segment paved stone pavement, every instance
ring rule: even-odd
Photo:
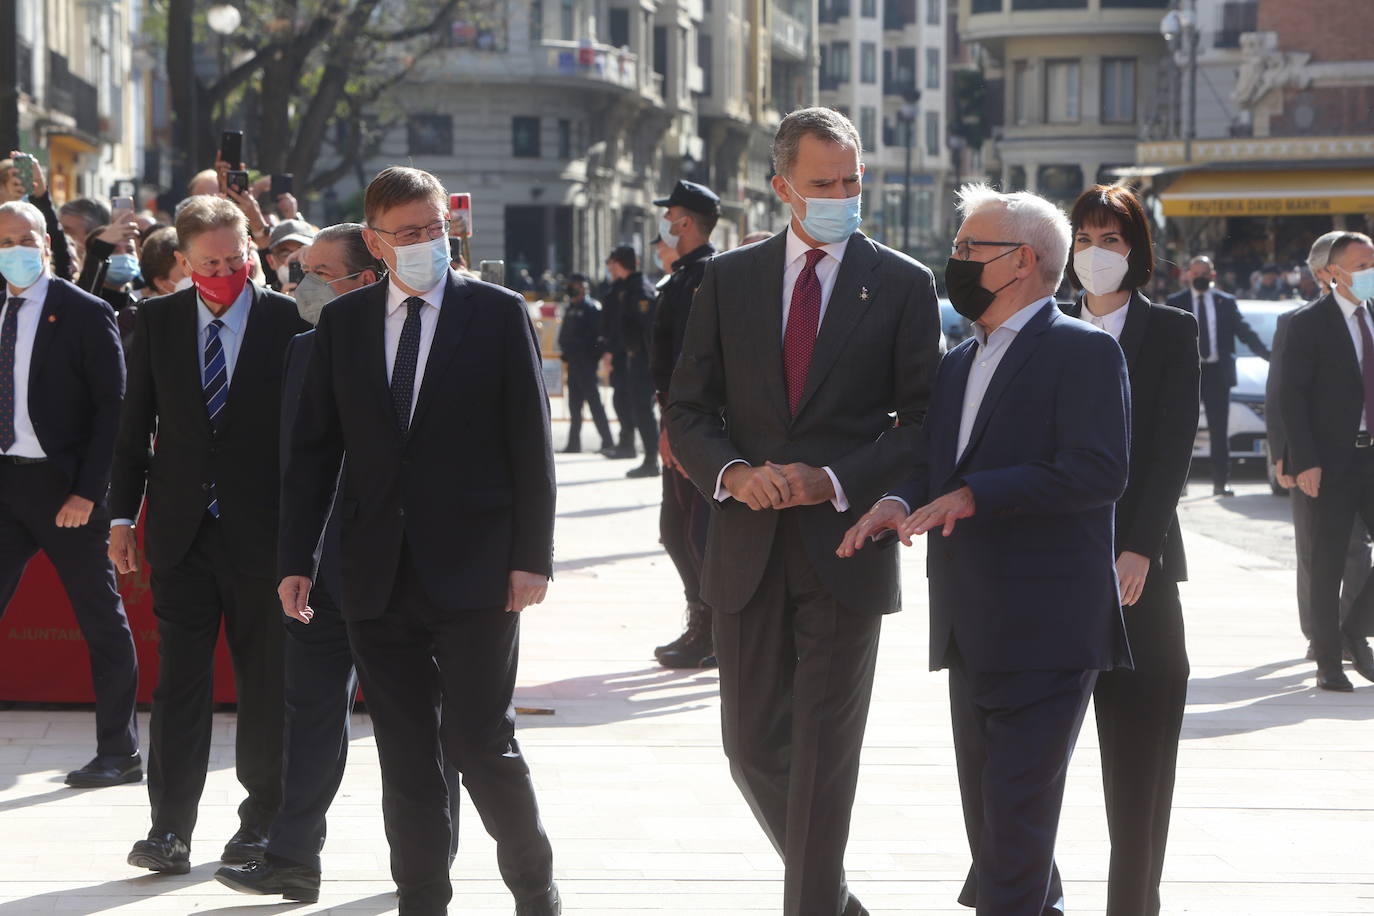
[[[519,733],[532,763],[568,914],[765,914],[779,910],[782,870],[731,783],[719,748],[716,673],[668,671],[653,664],[650,648],[676,634],[682,602],[671,565],[656,544],[658,481],[624,481],[630,462],[561,455],[556,579],[545,604],[526,613],[519,704],[553,709],[553,715],[523,715]],[[1361,682],[1352,696],[1316,692],[1294,619],[1292,571],[1280,563],[1189,530],[1188,543],[1194,578],[1184,589],[1193,671],[1164,895],[1168,913],[1312,915],[1374,913],[1374,864],[1368,842],[1374,761],[1374,686]],[[322,900],[316,905],[285,905],[276,899],[240,896],[212,881],[215,854],[233,830],[240,793],[232,772],[233,715],[217,715],[209,780],[187,877],[153,877],[126,867],[124,856],[149,825],[144,786],[77,792],[61,785],[62,773],[90,757],[92,721],[90,711],[0,711],[0,914],[388,914],[396,912],[380,815],[377,759],[366,716],[357,716],[347,775],[331,815]],[[954,777],[944,675],[926,672],[925,585],[920,547],[904,552],[907,610],[887,619],[847,864],[853,888],[874,913],[966,913],[953,900],[968,864]],[[1058,851],[1071,913],[1103,912],[1107,853],[1094,730],[1089,721],[1072,768]],[[493,848],[469,805],[465,810],[452,913],[507,914],[513,908],[496,872]]]

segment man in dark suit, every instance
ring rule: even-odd
[[[1352,526],[1358,516],[1368,527],[1374,524],[1374,346],[1374,326],[1367,303],[1369,278],[1374,277],[1374,244],[1364,233],[1344,232],[1331,243],[1326,267],[1332,291],[1295,312],[1286,324],[1279,398],[1286,443],[1284,471],[1295,478],[1300,493],[1313,501],[1312,512],[1309,618],[1319,688],[1344,692],[1354,690],[1341,665],[1342,650],[1349,652],[1360,675],[1374,681],[1374,655],[1363,638],[1369,635],[1374,590],[1367,579],[1343,624],[1340,619],[1340,587]]]
[[[597,372],[603,350],[601,306],[587,295],[588,279],[584,274],[573,274],[568,279],[566,288],[567,300],[562,317],[558,341],[561,356],[567,368],[569,427],[565,453],[581,452],[580,436],[583,405],[587,406],[601,440],[601,453],[614,452],[615,445],[603,404]]]
[[[864,545],[871,537],[895,531],[903,542],[937,528],[943,536],[926,543],[930,584],[930,666],[950,669],[951,714],[964,815],[973,862],[959,902],[989,916],[1037,916],[1063,913],[1062,887],[1054,863],[1054,847],[1068,763],[1099,672],[1129,663],[1115,567],[1112,512],[1127,483],[1130,398],[1123,353],[1111,336],[1061,314],[1054,301],[1070,242],[1069,223],[1053,204],[1023,192],[1006,196],[979,184],[959,191],[963,219],[945,275],[954,308],[975,323],[974,337],[950,352],[940,365],[915,473],[847,532],[837,551],[848,558],[884,552]]]
[[[783,912],[787,916],[852,916],[866,912],[847,888],[843,865],[883,614],[899,610],[899,575],[893,552],[870,552],[855,562],[837,559],[833,547],[857,517],[850,505],[867,505],[905,474],[914,460],[939,343],[938,305],[931,274],[924,266],[859,234],[860,137],[849,119],[828,108],[793,111],[781,124],[774,141],[775,191],[793,210],[789,228],[766,242],[719,255],[708,264],[692,308],[666,415],[675,457],[714,508],[703,569],[703,597],[714,612],[714,642],[720,669],[723,739],[733,778],[785,864]]]
[[[1313,502],[1296,489],[1296,480],[1288,473],[1287,444],[1279,396],[1284,342],[1294,310],[1278,316],[1273,340],[1265,396],[1266,438],[1270,460],[1274,463],[1278,483],[1290,492],[1290,507],[1293,519],[1296,566],[1297,601],[1300,629],[1308,643],[1306,654],[1307,660],[1315,660],[1310,619],[1310,584]],[[1369,535],[1362,520],[1356,517],[1346,554],[1342,578],[1340,615],[1343,622],[1371,570],[1371,549]],[[1311,275],[1324,288],[1328,287],[1327,265],[1331,243],[1343,233],[1334,230],[1319,237],[1309,251],[1308,265]]]
[[[1201,367],[1201,399],[1208,424],[1214,495],[1229,497],[1236,495],[1229,485],[1230,462],[1229,433],[1230,391],[1237,382],[1235,338],[1239,337],[1256,354],[1268,360],[1270,353],[1264,342],[1247,323],[1239,310],[1235,298],[1215,287],[1215,272],[1211,258],[1198,256],[1192,259],[1185,275],[1191,288],[1168,297],[1167,305],[1193,314],[1198,321]]]
[[[343,573],[340,606],[373,722],[383,777],[383,810],[403,915],[443,914],[452,895],[446,856],[452,833],[439,748],[456,765],[484,823],[496,840],[499,868],[516,901],[518,916],[550,916],[561,911],[548,840],[541,823],[528,767],[514,736],[514,695],[521,610],[542,600],[551,571],[555,486],[548,412],[535,333],[520,296],[448,270],[447,194],[432,174],[396,166],[380,173],[365,191],[366,244],[390,268],[390,280],[339,297],[324,310],[316,334],[284,481],[279,594],[286,614],[304,622],[314,616],[306,601],[317,573],[315,556],[344,458],[348,469],[338,496]]]
[[[151,720],[149,783],[152,825],[148,838],[133,845],[128,864],[166,873],[185,873],[210,751],[214,650],[222,622],[233,660],[238,702],[235,760],[237,775],[249,794],[239,807],[240,826],[219,859],[232,865],[261,857],[281,799],[281,757],[283,724],[282,639],[272,572],[279,488],[280,397],[285,350],[293,335],[308,329],[292,300],[248,283],[248,225],[238,208],[222,198],[198,197],[185,204],[177,216],[178,260],[194,281],[190,289],[142,302],[128,355],[128,387],[116,446],[112,486],[111,557],[120,573],[134,572],[139,563],[133,526],[146,500],[148,508],[145,539],[159,638],[160,667]]]
[[[630,477],[658,476],[659,472],[658,438],[659,430],[654,411],[654,389],[648,363],[648,329],[652,327],[657,292],[638,267],[638,256],[632,247],[623,244],[612,251],[605,264],[614,281],[604,305],[603,324],[614,327],[603,336],[614,340],[619,349],[615,358],[623,367],[625,400],[631,425],[628,439],[623,434],[616,457],[634,458],[634,431],[638,431],[644,450],[644,463],[626,473]]]
[[[138,669],[134,643],[107,553],[109,533],[109,474],[124,386],[124,366],[114,315],[109,306],[51,273],[50,241],[41,212],[25,202],[0,204],[0,272],[8,282],[7,297],[0,314],[0,616],[12,600],[28,562],[39,549],[45,552],[59,574],[88,647],[96,705],[96,758],[67,776],[66,783],[76,788],[101,787],[141,780],[143,774],[135,715]]]

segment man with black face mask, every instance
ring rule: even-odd
[[[581,452],[580,433],[583,403],[587,404],[601,439],[601,450],[613,450],[615,445],[600,394],[596,367],[603,352],[601,336],[601,306],[587,295],[588,278],[581,274],[572,274],[566,286],[567,301],[559,334],[560,353],[567,366],[568,384],[569,431],[564,454]]]

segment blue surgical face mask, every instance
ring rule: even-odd
[[[41,248],[15,245],[5,248],[0,248],[0,273],[11,286],[22,290],[27,289],[35,283],[42,274],[44,269],[43,254]]]
[[[434,239],[405,246],[392,246],[396,257],[395,274],[400,281],[412,289],[421,292],[426,292],[434,288],[448,272],[451,258],[448,237],[441,236]]]
[[[1352,273],[1350,287],[1355,298],[1361,302],[1374,298],[1374,267]]]
[[[801,220],[802,229],[812,238],[824,244],[833,244],[847,241],[859,227],[861,220],[861,194],[841,199],[803,197],[791,183],[784,178],[789,187],[806,204],[806,217]]]
[[[133,254],[113,254],[108,260],[108,265],[105,280],[108,285],[120,287],[130,282],[140,274],[138,260]]]

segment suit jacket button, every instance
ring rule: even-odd
[[[202,483],[201,486],[202,490],[208,492],[210,489],[210,483]]]
[[[398,517],[404,517],[405,513],[404,507],[398,507],[397,513]]]

